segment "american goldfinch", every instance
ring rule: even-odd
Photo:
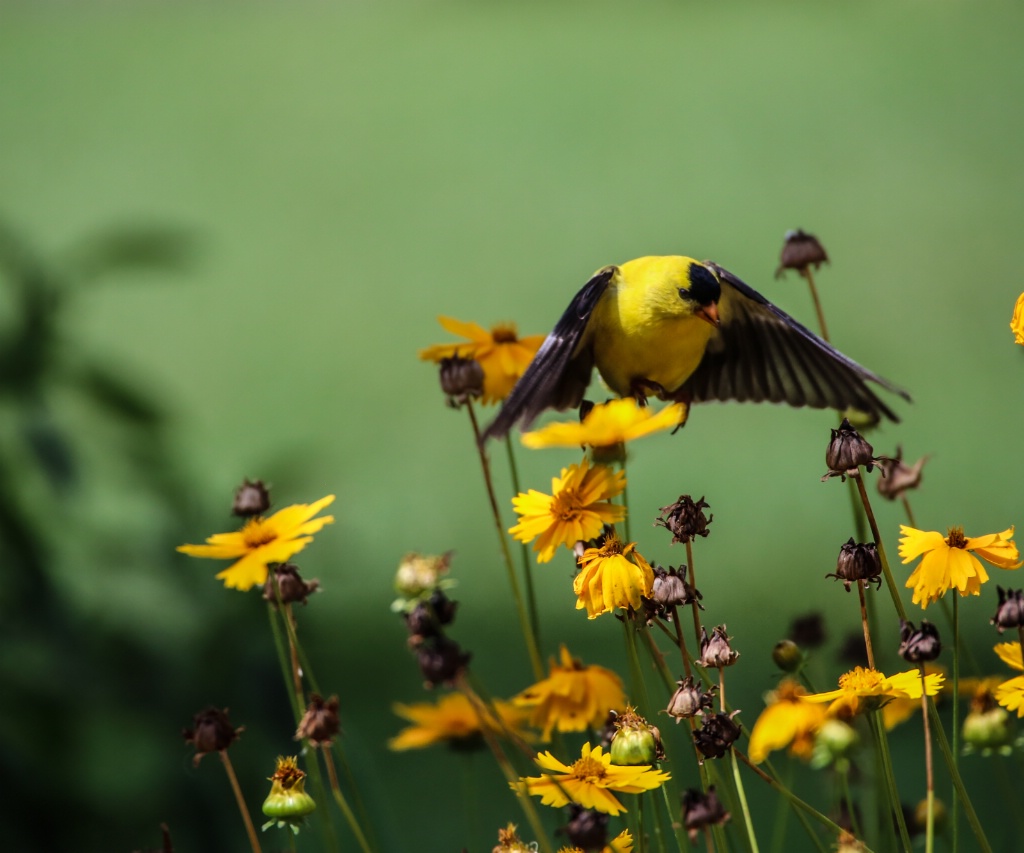
[[[853,408],[875,418],[898,418],[866,383],[870,381],[908,400],[908,393],[848,358],[721,266],[681,256],[649,256],[600,269],[577,293],[482,437],[504,437],[515,424],[526,428],[544,409],[579,406],[595,366],[612,392],[644,402],[648,396],[688,403],[714,400],[767,401],[838,410]]]

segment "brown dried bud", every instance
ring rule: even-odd
[[[733,665],[740,654],[732,649],[726,631],[726,625],[715,626],[709,639],[706,630],[702,626],[701,633],[701,655],[697,663],[704,667],[721,668]]]
[[[568,838],[569,846],[586,851],[599,851],[605,848],[607,841],[607,827],[609,816],[595,810],[585,809],[577,804],[569,803],[569,809],[570,819],[568,823],[556,830],[556,834],[563,834]]]
[[[455,356],[441,359],[439,365],[439,377],[442,390],[447,398],[448,405],[455,408],[465,404],[469,399],[479,397],[483,392],[484,370],[478,361]]]
[[[786,232],[780,258],[780,263],[776,271],[775,277],[780,278],[786,269],[793,269],[802,273],[809,267],[813,265],[815,269],[819,268],[821,263],[829,261],[826,251],[817,238],[801,229],[794,229]]]
[[[900,626],[900,645],[897,653],[905,660],[912,663],[928,662],[937,659],[941,651],[941,642],[937,628],[927,620],[922,620],[920,629],[915,629],[913,623],[901,619]]]
[[[714,784],[704,793],[695,789],[688,789],[681,796],[682,815],[684,824],[691,844],[695,844],[700,830],[717,825],[724,825],[731,817],[730,813],[725,810],[718,798]]]
[[[873,448],[853,427],[847,418],[844,418],[839,428],[831,430],[831,439],[826,452],[826,463],[829,471],[822,477],[823,481],[829,478],[838,476],[845,480],[845,476],[857,476],[859,466],[864,465],[869,472],[883,460],[873,458]]]
[[[715,759],[723,757],[732,745],[739,737],[741,733],[741,727],[731,718],[740,712],[737,710],[728,715],[721,713],[704,716],[702,727],[693,732],[694,743],[703,757]]]
[[[698,536],[705,537],[709,535],[708,525],[713,521],[713,515],[705,516],[703,510],[709,508],[703,496],[696,502],[688,495],[682,495],[675,503],[661,508],[662,516],[655,521],[655,526],[662,526],[669,530],[673,535],[672,543],[685,543],[692,540]]]
[[[879,589],[881,585],[881,563],[875,542],[855,544],[852,537],[847,542],[843,544],[837,560],[836,572],[828,574],[824,577],[833,577],[843,582],[849,592],[851,583],[861,580],[868,582],[875,581]]]
[[[428,601],[419,601],[410,612],[405,614],[406,625],[410,635],[410,642],[415,646],[425,638],[439,636],[442,631],[442,627],[451,623],[454,619],[458,603],[449,599],[441,589],[437,589],[431,595]]]
[[[798,645],[791,640],[785,639],[780,641],[773,647],[772,654],[773,662],[783,671],[789,673],[797,672],[804,663],[804,654]]]
[[[185,740],[193,745],[197,751],[192,764],[197,767],[204,754],[226,750],[240,734],[244,730],[244,726],[236,729],[232,727],[228,717],[228,709],[221,710],[210,707],[194,715],[192,729],[183,729],[182,733]]]
[[[306,606],[308,596],[319,590],[319,581],[315,579],[306,582],[301,577],[297,566],[288,563],[274,565],[273,575],[268,574],[263,590],[263,598],[269,602],[277,604],[277,594],[274,588],[274,581],[276,580],[282,604],[300,602]]]
[[[903,496],[906,491],[918,488],[922,479],[923,467],[930,457],[926,456],[921,458],[911,466],[906,465],[902,460],[902,447],[897,447],[895,458],[884,457],[879,460],[879,465],[883,475],[877,482],[877,488],[880,495],[889,500],[894,500]]]
[[[999,601],[995,616],[990,620],[991,624],[996,625],[1000,634],[1006,629],[1019,628],[1024,626],[1024,590],[1014,590],[1008,589],[1004,591],[1001,587],[997,586]]]
[[[787,637],[803,648],[817,648],[824,644],[826,637],[823,615],[819,612],[815,611],[794,618],[790,625]]]
[[[695,684],[692,676],[687,676],[683,681],[677,681],[677,689],[670,700],[666,712],[670,716],[675,717],[678,724],[683,718],[690,718],[713,709],[713,697],[716,687],[712,686],[706,693],[701,686]]]
[[[417,660],[427,688],[432,689],[439,685],[451,686],[468,664],[472,654],[462,651],[458,644],[444,637],[438,637],[431,643],[424,643],[416,649]]]
[[[340,731],[340,722],[338,713],[339,701],[336,695],[325,701],[319,694],[312,693],[309,697],[309,703],[295,735],[296,740],[308,739],[312,746],[331,746],[334,738]]]
[[[248,517],[262,515],[267,511],[270,505],[270,499],[269,490],[261,480],[250,481],[247,477],[241,486],[236,490],[232,512],[237,516]]]

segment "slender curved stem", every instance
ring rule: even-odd
[[[261,847],[258,838],[231,762],[226,750],[220,750],[219,755],[228,777],[240,812],[244,822],[253,853],[261,853]]]

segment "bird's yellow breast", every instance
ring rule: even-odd
[[[694,259],[678,256],[648,256],[624,263],[596,306],[587,331],[587,339],[593,350],[596,367],[611,389],[622,397],[633,392],[634,384],[643,381],[657,383],[667,392],[676,391],[698,366],[714,328],[694,313],[694,304],[680,297],[679,288],[689,286],[688,271]]]

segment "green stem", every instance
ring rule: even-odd
[[[734,748],[733,750],[744,764],[788,801],[805,831],[816,847],[822,853],[826,853],[827,848],[818,837],[809,823],[804,812],[814,818],[833,833],[838,838],[843,831],[835,822],[797,796],[779,781],[777,773],[769,761],[764,762],[766,768],[770,771],[771,775],[752,763],[748,757]],[[863,853],[873,853],[865,845]]]
[[[885,549],[875,516],[872,510],[860,470],[859,468],[855,477],[861,498],[877,548],[885,580],[900,620],[907,621],[907,615],[892,574],[886,554]]]
[[[952,617],[953,627],[953,645],[954,649],[952,679],[952,756],[955,772],[959,777],[960,735],[959,694],[959,655],[958,651],[960,646],[959,625],[959,596],[956,589],[953,589]],[[959,805],[957,788],[955,784],[951,794],[951,802],[950,815],[953,853],[957,853],[959,849],[959,822],[958,817]]]
[[[958,769],[958,765],[951,754],[949,745],[936,708],[934,703],[929,696],[929,714],[936,740],[942,753],[951,777],[957,797],[982,853],[992,853],[992,849],[989,843],[969,797]],[[954,729],[958,725],[958,721],[954,721]]]
[[[373,849],[369,843],[356,817],[344,796],[340,788],[330,749],[320,749],[326,767],[332,793],[335,801],[341,810],[363,853],[372,853]]]
[[[523,576],[525,581],[528,610],[535,644],[540,648],[540,626],[532,567],[526,542],[520,542],[520,551]],[[505,443],[506,447],[513,493],[517,494],[521,493],[517,463],[516,462],[511,438],[507,438]]]
[[[739,770],[739,766],[735,750],[731,750],[731,760],[736,787],[744,819],[747,836],[751,850],[755,853],[759,853],[759,849],[755,834],[752,820],[741,776]]]
[[[492,516],[502,552],[509,583],[513,596],[526,646],[536,680],[541,681],[544,676],[543,666],[537,643],[516,574],[509,548],[505,527],[502,522],[493,484],[489,461],[485,450],[480,441],[481,435],[478,422],[472,402],[467,400],[466,407],[471,421],[474,437],[480,460]]]
[[[320,822],[324,839],[325,849],[335,851],[340,849],[338,843],[335,826],[330,813],[325,811],[320,813]],[[327,791],[318,763],[315,758],[307,764],[309,777],[315,789],[317,801],[321,803],[327,803]]]
[[[277,619],[278,613],[273,603],[267,602],[267,610],[272,634],[288,697],[291,704],[296,725],[301,721],[302,717],[298,700],[294,692],[288,660]]]
[[[909,833],[906,826],[894,773],[886,735],[879,711],[873,711],[868,715],[868,719],[879,756],[882,771],[885,778],[889,804],[889,810],[897,825],[904,849],[908,853],[912,848]]]

